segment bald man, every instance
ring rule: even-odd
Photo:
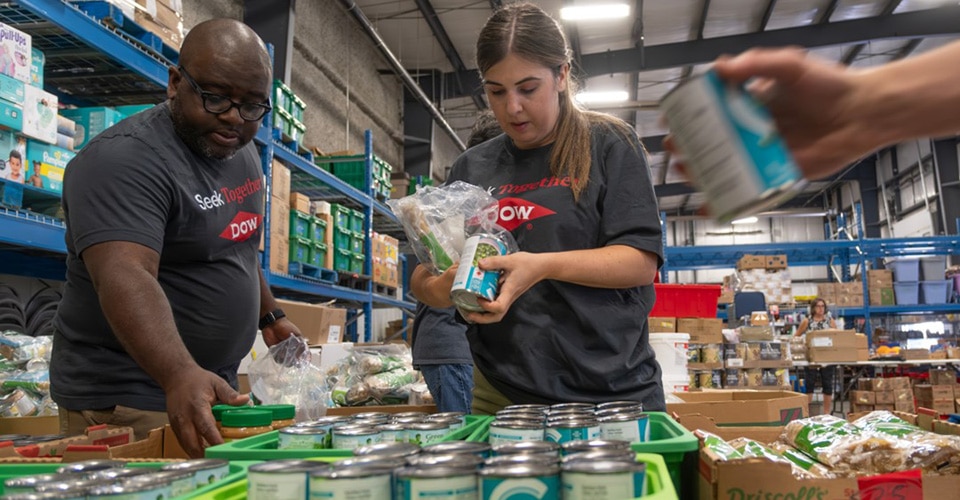
[[[248,398],[237,392],[237,370],[241,359],[250,351],[259,325],[268,346],[300,332],[278,309],[261,272],[258,256],[265,193],[259,156],[251,141],[270,107],[272,74],[267,48],[250,28],[234,20],[214,19],[195,26],[183,41],[178,67],[170,68],[166,102],[127,119],[98,135],[71,160],[64,178],[63,205],[66,218],[67,281],[56,319],[51,371],[51,394],[59,406],[61,433],[74,435],[93,424],[131,425],[139,438],[169,421],[189,456],[201,457],[205,445],[222,443],[210,410],[213,403],[244,404]]]

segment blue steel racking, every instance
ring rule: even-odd
[[[744,254],[785,254],[790,266],[840,265],[842,281],[850,281],[849,266],[857,263],[861,269],[865,269],[866,263],[889,257],[914,257],[934,255],[960,255],[960,234],[914,238],[864,238],[862,228],[858,226],[856,239],[827,240],[812,242],[786,242],[725,246],[665,247],[665,260],[661,277],[666,278],[669,270],[732,269]],[[864,317],[869,334],[870,316],[960,313],[960,304],[932,304],[881,306],[865,305],[861,307],[831,307],[842,318]],[[861,272],[863,291],[867,297],[868,284],[866,273]],[[856,205],[854,212],[859,225],[860,206]],[[665,232],[666,215],[661,213],[661,224]],[[845,226],[842,216],[837,223],[841,227]],[[958,220],[958,233],[960,233],[960,220]]]
[[[57,0],[19,0],[0,4],[0,22],[14,26],[32,35],[34,46],[47,55],[45,88],[68,103],[87,106],[137,104],[147,101],[159,102],[165,99],[168,67],[176,64],[176,57],[147,48],[121,30],[110,29],[72,4]],[[62,280],[66,272],[63,256],[66,252],[63,221],[20,210],[0,209],[0,272]],[[371,275],[370,242],[369,234],[371,227],[402,236],[402,228],[388,208],[373,197],[370,187],[370,175],[372,163],[372,137],[369,131],[365,134],[365,152],[367,179],[365,192],[355,189],[314,165],[271,135],[271,125],[268,117],[255,139],[260,148],[265,173],[270,180],[271,159],[275,158],[300,172],[317,179],[326,185],[324,193],[312,193],[319,198],[337,197],[365,212],[364,274]],[[397,307],[410,311],[416,307],[412,303],[373,293],[370,284],[365,291],[307,281],[286,275],[272,273],[264,266],[268,283],[281,294],[303,300],[314,300],[325,297],[342,300],[361,309],[369,319],[373,307]],[[367,320],[363,341],[371,340],[371,321]],[[266,215],[264,229],[268,232],[270,221]],[[269,250],[267,245],[264,262],[268,262]]]

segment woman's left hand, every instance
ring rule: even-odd
[[[547,277],[547,260],[544,255],[525,252],[519,252],[508,255],[485,258],[479,261],[479,268],[485,270],[501,270],[502,274],[499,281],[499,293],[495,300],[491,301],[481,298],[477,301],[486,312],[471,312],[464,314],[464,318],[470,322],[482,324],[495,323],[501,321],[515,300],[537,283]]]

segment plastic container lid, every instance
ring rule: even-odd
[[[273,420],[285,420],[294,419],[296,414],[296,406],[292,404],[273,404],[269,405],[261,405],[254,408],[260,410],[267,410],[272,412]]]
[[[273,420],[273,412],[268,410],[246,409],[235,409],[223,413],[221,424],[225,427],[253,427],[270,426]]]
[[[245,408],[250,408],[243,406],[236,406],[224,404],[220,404],[212,406],[211,410],[214,417],[217,422],[222,421],[222,414],[226,411],[237,410],[241,410]]]

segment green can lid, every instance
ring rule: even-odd
[[[296,414],[296,406],[292,404],[272,404],[268,405],[261,405],[254,408],[261,410],[268,410],[272,412],[273,416],[273,420],[285,420],[294,419]]]
[[[216,421],[222,421],[222,415],[225,411],[242,409],[250,407],[244,406],[238,406],[223,404],[217,404],[219,405],[214,405],[211,409],[214,417]]]
[[[273,415],[272,411],[255,409],[235,409],[223,412],[221,423],[223,427],[253,427],[270,426],[273,420]]]

